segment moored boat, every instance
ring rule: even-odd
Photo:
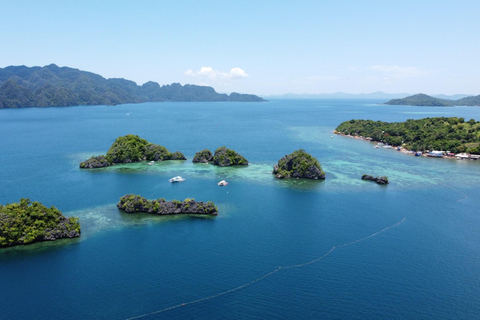
[[[229,185],[227,184],[229,183],[224,180],[221,181],[216,184],[219,186],[224,186]]]
[[[178,176],[174,177],[170,179],[169,178],[169,182],[173,183],[176,182],[182,182],[186,180],[187,179],[180,177],[182,176]]]

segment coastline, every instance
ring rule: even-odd
[[[377,141],[367,137],[347,135],[341,132],[334,130],[333,133],[340,136],[351,138],[364,141],[369,142],[374,144],[373,148],[381,148],[390,149],[402,152],[403,154],[413,156],[421,156],[431,158],[437,158],[459,160],[473,160],[475,161],[480,159],[480,155],[475,155],[464,153],[454,154],[448,151],[433,151],[428,150],[424,153],[411,150],[409,150],[401,146],[395,146],[386,144],[381,141]]]

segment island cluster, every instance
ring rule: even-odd
[[[80,227],[77,217],[66,218],[54,207],[48,209],[38,202],[31,203],[28,199],[21,199],[20,203],[0,207],[0,247],[64,238],[71,238],[80,236]],[[186,160],[185,156],[178,151],[172,153],[164,146],[152,143],[135,135],[130,134],[117,138],[111,146],[105,155],[95,156],[79,164],[80,169],[93,169],[106,167],[117,164],[151,161],[147,164],[153,164],[157,161],[180,160]],[[120,198],[117,207],[128,213],[136,213],[143,212],[160,215],[188,214],[201,215],[218,215],[218,209],[213,202],[203,202],[192,199],[186,199],[182,201],[161,199],[149,200],[139,195],[128,194]],[[300,149],[279,159],[272,172],[277,179],[285,179],[289,178],[319,180],[325,179],[325,174],[318,160],[304,150]],[[222,167],[235,166],[246,166],[250,163],[245,157],[233,150],[223,146],[216,149],[214,154],[208,149],[201,150],[194,155],[193,162],[211,164]],[[388,177],[368,178],[362,177],[362,179],[372,180],[384,184],[388,183]],[[180,177],[169,179],[173,181],[185,181]],[[229,185],[225,180],[217,184],[222,186]]]

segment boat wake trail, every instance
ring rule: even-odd
[[[373,237],[388,230],[398,226],[406,220],[406,216],[402,220],[396,223],[381,230],[359,239],[337,246],[333,246],[328,252],[321,256],[305,263],[287,266],[280,266],[272,271],[256,279],[244,284],[234,288],[209,296],[195,300],[179,304],[159,310],[141,315],[132,317],[126,320],[130,320],[137,319],[153,315],[162,313],[167,311],[194,304],[204,301],[216,298],[239,290],[249,286],[271,276],[281,270],[285,270],[290,269],[303,267],[317,262],[325,258],[329,255],[336,250],[358,243]]]
[[[464,198],[456,200],[459,202],[459,201],[463,201],[467,199],[467,195],[464,193],[442,182],[438,181],[437,182],[442,185],[443,185],[464,196]]]

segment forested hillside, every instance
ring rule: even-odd
[[[53,106],[98,105],[114,105],[119,104],[164,101],[265,101],[256,95],[233,93],[229,95],[217,93],[212,87],[205,86],[173,84],[161,86],[155,82],[148,82],[139,87],[135,82],[123,79],[106,79],[99,75],[93,73],[67,67],[60,67],[53,64],[43,67],[12,66],[0,69],[0,108],[48,107]]]

